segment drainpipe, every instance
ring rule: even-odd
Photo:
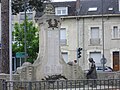
[[[83,34],[82,40],[83,44],[83,55],[82,53],[83,57],[83,62],[84,68],[85,70],[85,41],[83,40],[85,40],[84,36],[85,38],[84,34],[85,36],[84,27],[84,23],[85,25],[84,21],[84,17],[83,19],[83,24],[82,28]]]
[[[79,27],[80,29],[79,24],[79,18],[76,18],[77,24],[77,46],[76,53],[78,65],[80,64],[79,60],[80,60],[77,55],[77,50],[79,46],[80,48],[80,42],[79,44],[80,39],[79,41],[80,37],[80,31]]]

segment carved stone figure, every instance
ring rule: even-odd
[[[44,10],[44,14],[54,14],[55,12],[55,10],[52,4],[47,4]]]
[[[91,65],[86,77],[88,78],[86,79],[97,79],[97,75],[95,62],[93,59],[94,58],[89,58],[89,61]]]

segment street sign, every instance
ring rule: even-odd
[[[16,58],[25,58],[25,52],[17,52],[16,54]],[[28,56],[27,54],[26,56]]]
[[[101,64],[106,64],[107,63],[107,59],[105,58],[103,58],[99,61],[101,61]]]

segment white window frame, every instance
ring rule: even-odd
[[[96,7],[91,7],[87,9],[89,10],[87,11],[91,11],[89,12],[93,11],[97,11],[98,8]]]
[[[16,25],[12,24],[11,28],[13,33],[14,30],[14,26]],[[15,36],[12,35],[12,40],[14,43],[15,39]]]
[[[115,39],[120,38],[120,30],[118,26],[113,26],[112,29],[112,38]]]
[[[109,11],[113,11],[113,8],[111,7],[108,8]]]
[[[95,60],[96,66],[97,66],[101,65],[101,61],[100,61],[102,57],[102,53],[98,51],[94,52],[89,52],[90,57],[93,58],[94,62]],[[97,56],[96,57],[96,55],[97,55]]]
[[[60,44],[62,45],[66,45],[67,43],[66,30],[66,28],[61,28],[60,31]],[[64,35],[61,35],[62,34]]]
[[[68,63],[68,52],[63,52],[61,53],[63,58],[66,63]],[[66,55],[66,56],[65,57],[65,55]]]
[[[100,33],[100,28],[98,27],[91,27],[91,33],[92,35],[92,30],[96,29],[97,31],[98,29],[98,37],[96,38],[100,38],[99,31]],[[94,38],[92,36],[91,34],[91,38]]]
[[[100,27],[90,27],[90,45],[100,45]],[[96,36],[95,37],[92,35],[92,30],[96,29],[96,30],[98,30],[97,37]],[[96,34],[95,35],[96,35]]]
[[[55,10],[55,15],[68,15],[68,7],[56,7]]]

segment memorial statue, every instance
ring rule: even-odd
[[[86,77],[88,78],[86,79],[97,79],[97,75],[95,62],[93,59],[94,58],[89,58],[89,61],[91,65],[90,64],[90,68],[88,72]]]
[[[95,62],[93,59],[94,58],[89,58],[90,65],[90,69],[88,71],[87,76],[86,74],[87,79],[94,79],[92,85],[91,83],[90,86],[94,87],[93,86],[95,87],[96,85],[96,80],[95,79],[97,79],[97,75]]]

